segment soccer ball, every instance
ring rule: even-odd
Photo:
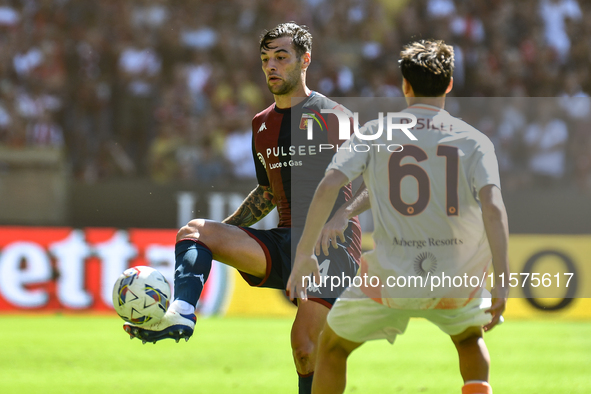
[[[139,326],[149,323],[156,322],[162,318],[168,308],[170,302],[171,292],[170,285],[163,275],[155,269],[147,266],[137,266],[125,270],[115,283],[113,290],[113,306],[120,317],[124,320],[135,325]]]

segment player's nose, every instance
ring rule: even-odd
[[[277,70],[276,64],[275,60],[271,59],[269,59],[264,67],[265,71],[267,71],[267,74],[270,74],[269,73]]]

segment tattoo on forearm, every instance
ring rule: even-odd
[[[241,226],[250,226],[260,220],[273,210],[275,206],[274,196],[273,195],[270,186],[259,186],[251,192],[238,209],[229,217],[223,221],[223,223]]]

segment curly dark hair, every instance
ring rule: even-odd
[[[260,40],[260,49],[269,50],[268,46],[271,41],[283,37],[291,37],[297,57],[300,58],[305,52],[311,52],[312,46],[312,36],[305,25],[299,25],[293,22],[286,22],[278,25],[272,29],[264,32]]]
[[[441,40],[419,40],[411,43],[405,46],[401,52],[401,57],[399,64],[403,77],[409,82],[416,96],[429,97],[435,97],[444,95],[452,77],[454,68],[454,51],[452,47]]]

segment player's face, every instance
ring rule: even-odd
[[[268,87],[272,94],[277,95],[287,95],[295,90],[302,80],[302,58],[298,59],[292,44],[292,39],[289,37],[281,37],[269,42],[267,49],[263,48],[261,50],[262,69],[265,74]]]

